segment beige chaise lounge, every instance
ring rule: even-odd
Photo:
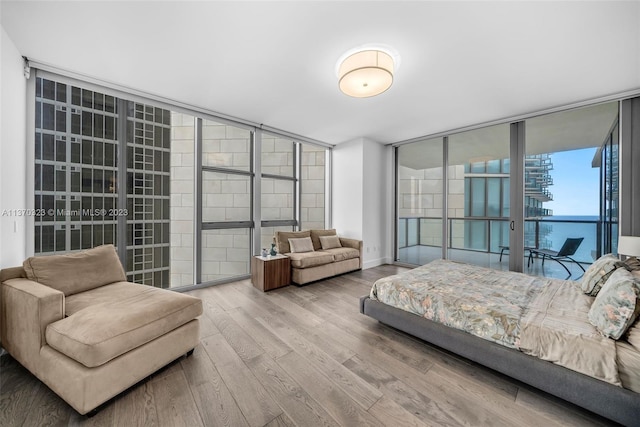
[[[170,291],[128,282],[113,245],[105,245],[87,251],[71,254],[29,258],[19,267],[0,270],[0,323],[1,343],[8,353],[81,414],[86,414],[167,364],[185,354],[190,354],[199,341],[199,322],[197,318],[202,312],[201,299]]]
[[[293,283],[304,284],[362,268],[363,242],[360,240],[338,237],[334,228],[329,230],[310,230],[295,232],[276,232],[274,238],[278,252],[287,256],[291,259],[291,279]],[[298,246],[299,251],[292,247],[292,243]]]

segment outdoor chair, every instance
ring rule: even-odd
[[[533,248],[529,249],[528,267],[533,261],[533,255],[542,255],[542,265],[544,266],[545,259],[548,258],[556,261],[566,270],[570,278],[571,272],[562,261],[571,261],[577,264],[582,269],[583,273],[585,270],[580,263],[571,257],[575,254],[578,248],[584,239],[585,238],[567,238],[563,245],[559,251],[555,251],[548,249],[537,249]]]

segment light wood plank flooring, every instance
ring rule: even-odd
[[[291,286],[266,293],[258,292],[247,280],[190,292],[203,299],[205,312],[201,320],[201,342],[192,356],[177,361],[106,404],[98,414],[91,418],[80,416],[7,354],[0,361],[0,426],[81,425],[110,426],[395,426],[609,426],[607,421],[590,413],[388,327],[359,313],[358,297],[367,294],[375,279],[404,270],[400,267],[387,265],[348,274],[302,287]]]

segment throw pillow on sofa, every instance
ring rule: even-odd
[[[301,238],[292,238],[288,240],[291,251],[291,253],[298,253],[313,252],[314,250],[312,241],[310,237],[305,237]]]
[[[321,242],[321,247],[323,250],[337,248],[341,248],[342,246],[339,237],[336,235],[330,235],[328,236],[319,236],[320,244]]]

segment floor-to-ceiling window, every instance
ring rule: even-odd
[[[182,288],[207,283],[217,283],[250,275],[250,258],[258,245],[268,247],[275,229],[322,228],[327,227],[327,161],[330,157],[330,146],[264,132],[251,125],[203,114],[134,96],[132,102],[123,91],[106,89],[49,73],[41,73],[35,80],[35,119],[34,206],[39,214],[34,221],[34,253],[38,255],[70,252],[110,243],[116,245],[129,280],[164,288]],[[258,132],[262,133],[260,160],[256,160],[255,139]],[[266,225],[256,234],[256,223]],[[256,189],[256,175],[261,180]]]
[[[123,100],[100,92],[39,77],[36,81],[35,169],[35,207],[44,214],[35,218],[35,254],[60,253],[89,248],[104,244],[120,244],[120,251],[129,280],[161,287],[170,287],[170,228],[171,223],[170,198],[172,139],[172,115],[170,110],[151,105]]]
[[[194,116],[185,113],[171,112],[171,139],[172,143],[170,158],[170,180],[168,189],[170,193],[170,257],[169,261],[170,273],[170,283],[172,287],[182,287],[196,284],[194,273],[194,260],[195,206],[196,201],[195,196],[196,187],[195,182],[195,149],[194,140],[196,120]]]
[[[509,174],[510,132],[508,124],[503,124],[451,135],[448,139],[448,200],[447,204],[448,212],[449,247],[448,258],[487,266],[499,261],[489,255],[498,252],[509,245],[508,227],[510,211],[509,188]]]
[[[525,181],[525,195],[539,204],[540,209],[526,209],[524,247],[560,250],[568,238],[582,239],[574,254],[568,254],[585,267],[605,252],[612,252],[613,233],[617,234],[617,147],[618,102],[611,102],[534,117],[525,121],[525,136],[527,160],[525,167],[528,177]],[[565,262],[573,277],[579,277],[583,270],[571,262]],[[532,271],[538,274],[548,274],[534,259],[538,268]],[[548,270],[554,267],[555,263],[545,263]]]
[[[303,229],[321,229],[326,227],[325,185],[326,181],[326,148],[311,144],[298,142],[264,132],[261,135],[261,229],[260,248],[270,249],[275,231],[289,231]]]
[[[421,264],[442,257],[442,231],[444,190],[443,183],[443,138],[438,138],[415,142],[398,147],[397,152],[396,170],[397,178],[397,261],[410,264]]]
[[[305,143],[300,143],[301,156],[300,167],[300,214],[301,228],[308,229],[322,229],[327,227],[326,203],[327,163],[327,149],[321,146]]]
[[[241,277],[250,273],[251,233],[253,227],[252,202],[252,182],[253,172],[251,158],[253,150],[252,145],[253,133],[250,129],[206,119],[202,121],[202,163],[201,200],[202,210],[201,221],[202,227],[201,238],[201,272],[200,283],[224,280],[236,277]]]
[[[598,151],[594,159],[594,167],[598,167],[600,171],[600,218],[602,225],[600,232],[601,240],[601,253],[617,253],[619,208],[619,124],[617,120],[615,124],[602,146]]]
[[[266,133],[262,133],[261,144],[261,214],[262,218],[261,237],[261,248],[270,250],[275,231],[291,231],[296,228],[298,224],[296,211],[297,201],[295,188],[297,184],[296,169],[299,162],[298,147],[291,139],[280,137]]]
[[[618,101],[534,117],[513,125],[506,123],[448,135],[444,137],[398,145],[396,150],[397,172],[397,261],[421,265],[439,256],[446,238],[446,258],[503,269],[520,268],[509,264],[513,252],[524,255],[523,270],[530,273],[566,277],[565,269],[549,261],[543,268],[540,261],[533,256],[528,264],[529,248],[560,250],[567,237],[584,238],[575,256],[585,267],[601,254],[615,251],[618,228]],[[439,147],[445,147],[447,166],[445,171],[446,185],[445,214],[445,228],[437,234],[442,240],[432,239],[429,244],[421,236],[423,212],[413,207],[432,202],[434,194],[426,194],[422,176],[427,172],[424,165],[409,167],[412,163],[443,158]],[[512,200],[514,174],[522,177],[521,200]],[[519,248],[511,247],[513,234],[522,231]],[[514,170],[512,148],[517,147],[518,166]],[[515,229],[518,218],[525,223],[522,230]],[[581,268],[575,266],[575,278],[582,274]]]

